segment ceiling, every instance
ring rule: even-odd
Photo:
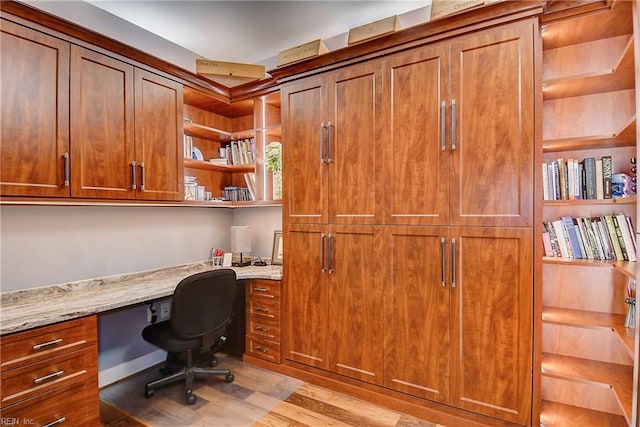
[[[403,15],[407,23],[400,22],[403,27],[415,24],[411,19],[423,20],[425,8],[431,4],[431,0],[413,1],[262,1],[195,1],[121,0],[117,1],[85,0],[90,4],[149,31],[190,51],[203,58],[221,61],[260,64],[273,67],[279,52],[320,38],[324,40],[331,51],[335,46],[330,46],[331,42],[346,45],[346,40],[328,40],[348,33],[350,29],[395,15]],[[410,14],[422,11],[420,17],[412,18]]]

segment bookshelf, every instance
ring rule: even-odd
[[[190,143],[202,153],[203,159],[199,160],[187,157],[189,149],[185,149],[184,175],[196,177],[198,185],[203,185],[206,191],[211,192],[214,199],[222,197],[227,187],[237,187],[244,188],[248,186],[245,175],[254,173],[256,190],[254,202],[240,201],[185,201],[186,204],[221,206],[249,206],[275,203],[270,199],[271,191],[264,190],[270,187],[271,177],[262,164],[265,141],[269,142],[279,137],[280,110],[279,105],[279,91],[273,91],[266,95],[252,97],[229,103],[185,86],[184,91],[184,119],[183,123],[184,135],[190,139]],[[229,150],[229,163],[214,163],[208,160],[218,158],[220,147]],[[234,157],[235,163],[231,161],[231,148],[242,146],[244,152],[250,151],[251,155]]]
[[[580,259],[545,255],[542,259],[542,295],[538,305],[541,330],[538,349],[540,396],[539,408],[540,424],[547,427],[566,425],[601,426],[637,426],[637,395],[638,331],[625,327],[627,287],[628,281],[636,278],[636,263],[619,259]],[[632,19],[632,2],[614,1],[597,8],[589,8],[588,13],[572,15],[570,10],[564,10],[561,15],[548,14],[542,28],[543,55],[542,164],[559,159],[576,159],[612,157],[613,173],[632,175],[630,159],[636,157],[636,110],[634,44],[634,31]],[[636,196],[609,199],[542,200],[542,219],[548,222],[564,217],[591,218],[621,214],[630,217],[637,231]]]

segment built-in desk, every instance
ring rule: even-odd
[[[199,262],[170,267],[59,284],[1,294],[0,335],[12,333],[52,324],[67,320],[104,312],[170,296],[181,279],[193,274],[212,269],[211,262]],[[249,266],[247,267],[232,267],[236,272],[238,280],[247,279],[259,279],[282,280],[282,266],[267,266],[263,267]]]
[[[1,343],[0,372],[2,387],[0,391],[0,408],[5,418],[35,425],[52,425],[63,422],[73,425],[99,425],[98,386],[97,314],[172,296],[177,285],[184,277],[212,269],[212,262],[199,262],[152,270],[79,281],[5,293],[1,295],[0,327]],[[282,280],[282,270],[280,266],[251,267],[234,268],[238,280],[253,279]],[[244,343],[244,313],[241,314],[242,325],[237,331],[236,342]],[[240,298],[238,304],[244,307],[244,298]],[[238,288],[244,292],[244,284]]]

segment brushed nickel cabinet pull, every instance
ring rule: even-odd
[[[266,288],[260,288],[256,287],[252,289],[256,292],[268,292],[268,289]]]
[[[321,272],[324,273],[326,272],[325,263],[325,234],[323,233],[321,233]]]
[[[441,151],[446,151],[446,101],[442,101],[441,108]]]
[[[269,332],[270,329],[262,326],[257,326],[256,325],[255,330],[263,332]]]
[[[45,381],[47,381],[55,378],[60,376],[65,372],[62,370],[46,375],[45,376],[34,379],[34,384],[39,384]]]
[[[268,348],[260,347],[255,347],[254,350],[259,351],[265,353],[269,352],[268,351]]]
[[[324,163],[325,161],[325,126],[323,121],[320,125],[320,163]]]
[[[332,274],[334,270],[333,267],[333,235],[329,232],[328,239],[328,258],[329,258],[328,262],[329,268],[327,273]]]
[[[63,339],[62,338],[58,338],[53,340],[38,344],[32,346],[33,351],[34,350],[38,350],[49,346],[55,345],[63,341]]]
[[[266,308],[260,307],[255,307],[254,310],[255,311],[263,313],[267,313],[270,311]]]
[[[456,239],[452,237],[452,280],[451,287],[454,288],[456,287]]]
[[[446,245],[446,240],[443,236],[441,239],[441,286],[444,287],[446,286],[446,279],[445,275],[446,265],[445,257]]]
[[[327,153],[328,151],[327,159],[327,163],[331,163],[333,162],[332,155],[332,144],[333,126],[329,120],[328,125],[328,148]]]
[[[136,169],[136,164],[135,160],[131,162],[132,180],[132,184],[131,189],[136,190],[137,188]]]
[[[52,427],[56,425],[60,424],[66,421],[66,417],[61,417],[45,425],[42,426],[44,427]]]
[[[451,130],[452,140],[451,149],[454,150],[456,149],[456,101],[457,100],[453,99],[451,105],[451,109],[452,121]]]
[[[70,153],[66,152],[63,154],[64,168],[64,186],[68,187],[70,184],[70,169],[69,158],[69,154]]]
[[[145,189],[145,169],[144,162],[141,162],[140,165],[141,173],[141,177],[140,190],[144,191]]]

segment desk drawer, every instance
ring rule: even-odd
[[[22,332],[2,336],[2,348],[0,370],[5,371],[60,355],[97,344],[97,325],[96,316],[91,316]]]
[[[254,297],[275,299],[279,300],[281,295],[280,288],[280,281],[255,279],[248,281],[248,285],[247,294],[248,297]]]
[[[280,305],[279,301],[267,300],[260,299],[254,298],[248,298],[247,303],[247,315],[268,320],[276,321],[280,322]]]
[[[100,417],[97,376],[93,375],[84,383],[77,383],[7,407],[2,409],[2,420],[19,419],[21,425],[44,426],[48,425],[73,426],[100,426]]]
[[[278,322],[267,320],[259,318],[257,319],[251,316],[247,317],[247,328],[246,333],[256,338],[260,338],[280,342],[281,332],[280,323]]]
[[[277,363],[280,363],[280,343],[261,339],[257,339],[247,335],[245,352],[250,355]]]
[[[97,375],[97,346],[65,354],[46,360],[8,371],[3,371],[0,375],[2,386],[0,393],[0,401],[3,408],[8,405],[75,383],[87,381],[89,377]]]

